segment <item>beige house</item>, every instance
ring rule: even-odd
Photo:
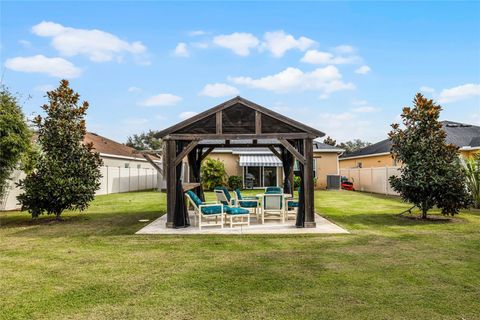
[[[240,176],[245,182],[245,178],[249,175],[254,177],[254,188],[260,188],[271,186],[279,186],[283,185],[284,176],[283,172],[282,163],[270,150],[261,148],[216,148],[210,153],[209,157],[223,162],[228,176]],[[338,159],[343,150],[320,142],[314,141],[313,145],[314,149],[314,175],[316,178],[316,183],[315,188],[319,189],[326,188],[327,184],[327,175],[335,175],[339,174],[339,164]],[[296,163],[294,171],[298,167]]]
[[[398,165],[391,155],[390,151],[392,144],[388,138],[379,142],[366,147],[354,152],[343,154],[339,159],[339,164],[341,169],[356,168],[364,168],[387,167]],[[443,128],[447,135],[445,142],[456,145],[459,149],[460,156],[465,157],[470,156],[476,153],[480,152],[480,127],[478,126],[450,121],[442,121]]]

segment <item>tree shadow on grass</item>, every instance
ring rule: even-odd
[[[157,210],[147,210],[138,212],[118,212],[95,214],[97,213],[67,213],[62,216],[62,221],[56,221],[54,216],[43,216],[36,219],[31,219],[26,212],[24,216],[17,215],[12,217],[3,217],[1,221],[0,229],[21,229],[16,232],[10,233],[11,236],[24,236],[28,237],[45,236],[57,237],[72,236],[114,235],[132,235],[141,228],[152,222],[165,213]],[[140,222],[141,218],[150,220],[146,222]]]
[[[463,218],[455,217],[446,217],[438,214],[430,215],[430,219],[424,220],[420,219],[416,216],[411,215],[407,216],[389,213],[378,213],[374,214],[363,214],[341,215],[337,215],[330,217],[327,215],[326,217],[334,222],[338,223],[347,228],[362,225],[375,227],[388,226],[386,227],[397,226],[414,226],[448,224],[459,223],[463,223],[467,222]]]

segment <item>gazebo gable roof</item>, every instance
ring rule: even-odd
[[[234,112],[240,112],[245,111],[248,115],[248,110],[252,110],[261,114],[263,119],[283,129],[287,132],[305,133],[315,137],[321,137],[325,135],[324,133],[295,120],[289,118],[271,110],[239,96],[238,96],[216,106],[161,131],[155,136],[158,138],[164,138],[171,134],[187,133],[200,130],[204,129],[207,130],[216,124],[216,116],[221,110],[227,112],[236,108]],[[245,129],[241,127],[231,127],[232,133],[236,133],[240,134],[245,132],[235,132],[236,129]],[[247,124],[255,129],[255,118]],[[222,125],[226,125],[223,117]]]

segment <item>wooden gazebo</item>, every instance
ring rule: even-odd
[[[268,148],[282,161],[285,178],[283,187],[286,193],[292,193],[294,159],[298,160],[302,185],[299,194],[299,204],[296,227],[315,227],[313,172],[313,139],[324,136],[324,133],[238,96],[159,132],[156,137],[163,139],[165,144],[164,155],[167,197],[167,227],[189,227],[188,214],[183,193],[183,187],[180,177],[182,170],[183,158],[187,156],[191,174],[190,181],[200,183],[200,163],[214,148],[223,147]],[[204,201],[204,196],[201,184],[192,190]]]

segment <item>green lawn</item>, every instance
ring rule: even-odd
[[[134,235],[145,224],[137,221],[144,218],[153,219],[165,212],[165,194],[147,192],[98,196],[86,213],[66,213],[64,222],[58,223],[46,216],[31,222],[27,213],[0,213],[0,319],[114,319],[127,318],[156,319],[440,319],[480,319],[480,211],[463,212],[451,222],[421,222],[394,215],[408,207],[397,199],[361,193],[316,191],[316,210],[326,217],[350,231],[350,235],[317,235],[293,236],[265,235],[188,236]]]

